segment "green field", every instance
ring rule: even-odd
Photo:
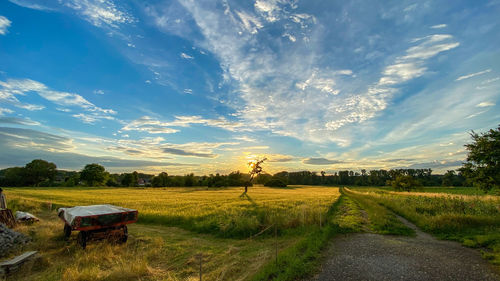
[[[396,217],[396,213],[413,222],[422,229],[440,238],[456,240],[467,246],[482,248],[484,258],[496,265],[500,265],[500,197],[487,195],[466,195],[462,192],[443,192],[437,188],[408,192],[395,192],[391,189],[372,187],[348,188],[311,186],[294,186],[287,188],[270,188],[257,186],[250,189],[248,195],[242,196],[242,188],[224,188],[218,189],[194,188],[5,188],[11,209],[28,211],[40,216],[41,221],[33,225],[19,226],[17,230],[32,236],[35,241],[22,250],[35,249],[41,253],[37,262],[22,275],[14,276],[12,280],[199,280],[199,254],[202,254],[203,280],[295,280],[309,276],[319,267],[322,251],[330,239],[339,233],[362,232],[397,235],[414,235],[414,231],[405,226]],[[63,224],[56,216],[56,207],[103,203],[113,204],[140,210],[139,223],[129,226],[130,239],[125,245],[115,245],[105,242],[91,242],[84,252],[75,242],[76,232],[68,242],[63,240],[62,233]],[[276,265],[276,247],[279,252]]]

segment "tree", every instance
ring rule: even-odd
[[[153,188],[154,187],[164,187],[168,186],[169,179],[168,178],[168,174],[165,172],[161,172],[163,173],[158,174],[158,176],[154,177],[152,181]]]
[[[98,164],[94,163],[92,164],[87,164],[84,168],[80,173],[80,179],[86,182],[88,186],[93,186],[96,184],[101,184],[105,181],[106,177],[106,172],[104,167]]]
[[[442,186],[453,186],[454,184],[454,179],[456,176],[456,174],[454,170],[449,170],[443,175],[442,182]]]
[[[392,187],[399,191],[403,190],[408,192],[413,189],[417,187],[421,186],[421,183],[410,175],[398,175],[391,183]]]
[[[25,176],[25,168],[21,167],[11,167],[13,168],[8,168],[4,171],[4,175],[0,182],[0,185],[5,186],[22,186],[26,183]]]
[[[54,163],[49,162],[40,159],[36,159],[25,165],[24,172],[25,176],[25,180],[27,184],[34,185],[38,186],[41,182],[46,181],[53,181],[57,173],[56,166]]]
[[[468,151],[468,154],[465,162],[460,170],[465,177],[473,183],[473,185],[486,192],[495,187],[500,187],[500,124],[497,129],[490,129],[487,133],[478,134],[473,131],[470,134],[472,138],[472,143],[464,145]]]
[[[245,189],[243,194],[246,194],[248,190],[248,186],[251,185],[254,178],[256,176],[262,172],[262,167],[260,166],[263,162],[267,160],[267,158],[263,158],[262,160],[258,160],[250,161],[248,164],[248,165],[251,169],[250,174],[250,178],[249,180],[245,182]]]

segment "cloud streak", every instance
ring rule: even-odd
[[[484,74],[491,72],[491,69],[487,69],[487,70],[482,71],[461,76],[456,79],[455,81],[460,81],[466,79],[467,79]]]
[[[11,21],[5,17],[4,16],[0,16],[0,35],[4,35],[7,34],[8,30],[8,29],[11,25]]]

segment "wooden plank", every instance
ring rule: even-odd
[[[6,225],[7,227],[12,228],[15,226],[15,219],[10,209],[0,209],[0,223],[2,223]]]
[[[0,267],[9,267],[13,266],[18,265],[23,262],[37,254],[37,251],[28,251],[30,252],[26,252],[10,260],[5,261],[0,263]]]

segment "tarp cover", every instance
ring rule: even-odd
[[[21,221],[39,221],[39,219],[33,215],[27,212],[17,211],[16,210],[15,216],[16,220]]]
[[[70,208],[59,208],[58,211],[60,217],[62,211],[65,221],[71,225],[73,225],[73,220],[77,217],[81,217],[99,215],[114,214],[119,213],[136,211],[137,210],[116,206],[107,204],[103,205],[78,206]]]

